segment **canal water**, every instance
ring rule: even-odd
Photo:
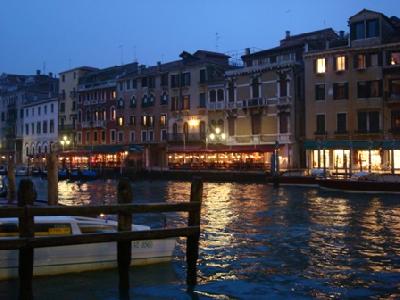
[[[321,191],[315,188],[283,187],[275,189],[265,184],[205,183],[199,265],[199,283],[193,292],[186,291],[185,281],[184,240],[179,240],[172,262],[152,266],[131,268],[131,299],[307,299],[311,298],[326,299],[358,298],[365,299],[400,298],[400,200],[398,195],[347,194]],[[118,299],[118,278],[116,270],[95,272],[34,279],[34,299]],[[64,204],[106,204],[115,202],[116,182],[111,180],[101,180],[81,184],[60,182],[60,202]],[[134,202],[164,202],[187,201],[190,193],[190,182],[156,181],[138,181],[133,184]],[[135,223],[147,223],[154,227],[184,225],[185,220],[183,212],[163,215],[134,216]],[[0,299],[16,299],[18,288],[17,281],[0,282]],[[39,198],[45,199],[46,181],[36,179],[35,184],[39,192]]]

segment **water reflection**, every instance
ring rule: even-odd
[[[262,298],[266,295],[272,298],[314,297],[323,299],[342,298],[400,298],[400,206],[397,196],[380,196],[364,194],[357,195],[327,192],[321,192],[317,189],[297,188],[293,187],[276,189],[262,184],[206,183],[204,189],[199,267],[200,283],[194,292],[202,298]],[[115,181],[95,181],[80,185],[64,182],[59,184],[60,202],[64,204],[105,204],[115,202],[116,186]],[[168,290],[167,298],[188,298],[184,286],[186,266],[184,260],[185,246],[184,239],[180,239],[172,267],[176,278],[158,285],[156,278],[151,284],[138,275],[134,281],[141,287],[133,290],[134,295],[144,298],[151,298]],[[133,183],[134,202],[188,201],[190,194],[190,182],[140,181]],[[186,221],[184,213],[168,214],[168,226],[183,225]],[[154,219],[138,218],[134,217],[135,221],[154,223]],[[148,273],[145,278],[153,278]]]

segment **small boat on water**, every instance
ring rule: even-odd
[[[359,193],[400,193],[400,175],[384,174],[376,174],[364,172],[354,174],[350,179],[336,179],[332,178],[320,179],[317,180],[318,184],[322,189],[348,192]]]
[[[75,245],[44,248],[39,248],[34,250],[34,276],[62,274],[66,273],[87,271],[117,267],[117,249],[115,241],[114,242],[102,243]],[[78,235],[86,233],[96,233],[117,232],[117,222],[98,218],[60,216],[58,217],[35,217],[35,237],[50,236]],[[143,265],[169,261],[171,260],[176,243],[176,238],[167,238],[169,239],[154,240],[132,241],[131,265]],[[0,280],[4,280],[18,277],[18,250],[0,250]],[[2,218],[0,221],[0,239],[6,239],[18,237],[18,218]],[[138,225],[132,225],[132,230],[137,231],[149,230],[150,226]]]
[[[308,186],[319,186],[315,178],[323,177],[326,172],[321,169],[314,169],[310,171],[302,169],[292,169],[294,170],[289,170],[282,172],[279,176],[275,177],[272,176],[268,178],[267,183],[274,183],[274,179],[278,181],[280,185],[285,185]]]
[[[86,168],[82,168],[82,169],[79,168],[75,168],[71,170],[69,178],[72,180],[93,180],[98,178],[98,173],[94,170]]]

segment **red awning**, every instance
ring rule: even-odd
[[[207,149],[203,146],[191,146],[189,145],[185,147],[181,146],[172,146],[168,147],[167,152],[170,153],[210,153],[239,152],[274,152],[274,145],[257,145],[235,146],[228,146],[224,145],[218,146],[209,146]]]

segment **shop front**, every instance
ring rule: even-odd
[[[389,173],[400,173],[400,141],[328,141],[306,141],[304,145],[307,152],[307,167],[310,169],[320,168],[321,169],[327,169],[341,173],[351,173],[361,171]]]
[[[251,146],[221,146],[219,147],[215,146],[206,148],[201,146],[175,147],[169,147],[167,152],[168,160],[168,167],[171,169],[221,169],[244,170],[267,170],[270,168],[271,156],[274,150],[274,145],[262,145],[257,147]]]

